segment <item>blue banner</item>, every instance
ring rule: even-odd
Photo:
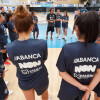
[[[41,7],[51,7],[51,4],[45,5],[46,4],[43,5],[42,3]]]
[[[63,7],[63,5],[61,4],[57,4],[57,7]]]
[[[41,5],[41,2],[35,2],[36,5]]]
[[[71,4],[66,5],[69,7],[75,7],[73,6],[75,5]]]

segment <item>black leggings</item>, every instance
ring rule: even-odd
[[[2,53],[4,62],[6,61],[7,57],[7,53],[5,52],[6,53]]]
[[[9,92],[7,87],[3,79],[4,78],[0,78],[0,100],[3,100],[8,96]]]

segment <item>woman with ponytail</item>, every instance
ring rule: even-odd
[[[59,56],[57,63],[57,67],[59,71],[59,75],[63,78],[62,79],[60,90],[58,96],[60,100],[84,100],[88,100],[89,96],[89,95],[93,89],[97,94],[99,97],[100,95],[100,84],[99,84],[98,83],[100,82],[100,45],[96,44],[95,41],[96,41],[99,34],[99,18],[96,12],[92,11],[91,11],[87,13],[85,13],[79,16],[76,20],[75,26],[76,34],[78,38],[78,42],[71,43],[64,45],[64,46]],[[97,88],[96,86],[97,84],[98,84]],[[85,92],[86,90],[86,94]],[[83,96],[83,99],[82,98]]]
[[[13,41],[18,39],[18,35],[16,30],[15,27],[14,22],[13,24],[14,17],[12,13],[10,13],[6,15],[6,21],[9,32],[9,36],[12,43]]]
[[[18,6],[16,11],[15,12],[15,19],[14,23],[17,31],[19,35],[19,38],[13,42],[7,45],[7,50],[9,57],[9,58],[14,65],[16,66],[17,70],[18,83],[25,96],[26,100],[35,100],[35,92],[33,91],[36,91],[37,95],[42,95],[42,100],[48,100],[48,84],[49,86],[48,73],[45,64],[46,59],[47,61],[47,51],[48,53],[47,46],[47,42],[45,40],[31,39],[30,36],[31,32],[32,32],[34,27],[33,24],[33,17],[31,13],[21,5],[19,6]]]

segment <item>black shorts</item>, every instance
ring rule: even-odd
[[[34,27],[33,32],[38,32],[39,30],[39,28],[38,27]]]
[[[3,79],[4,78],[0,78],[0,100],[4,100],[8,95],[9,93],[6,85]]]
[[[61,28],[61,23],[59,23],[55,22],[55,27],[57,28]]]
[[[94,90],[94,92],[98,95],[96,96],[100,97],[100,83],[99,83]]]
[[[48,26],[47,28],[47,32],[52,31],[50,32],[54,32],[54,27],[52,27]]]
[[[64,23],[63,22],[62,27],[67,29],[68,28],[68,24]]]
[[[37,95],[41,95],[48,89],[49,83],[49,78],[48,77],[46,78],[41,82],[39,86],[34,88],[37,94]]]
[[[49,80],[48,76],[44,76],[46,77],[44,78],[43,79],[38,85],[36,83],[37,86],[32,87],[22,86],[19,85],[20,88],[25,91],[32,89],[32,88],[36,91],[37,95],[42,95],[48,88],[49,84]]]

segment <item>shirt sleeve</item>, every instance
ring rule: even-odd
[[[65,72],[66,70],[66,66],[64,56],[64,46],[58,58],[57,64],[56,65],[59,71],[61,72]]]
[[[55,18],[56,20],[56,16],[55,14]]]
[[[36,17],[36,21],[38,21],[38,17]]]
[[[69,20],[69,15],[68,17],[68,22]]]
[[[47,16],[47,20],[51,20],[49,18],[49,13]]]
[[[45,42],[45,47],[43,59],[46,60],[47,60],[48,54],[47,42]]]
[[[9,45],[8,43],[6,48],[10,61],[13,62],[14,60],[13,52],[12,47],[10,42]]]

